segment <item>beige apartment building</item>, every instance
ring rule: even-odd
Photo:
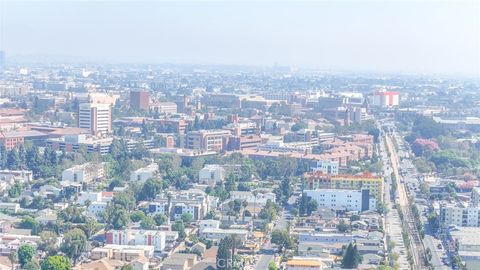
[[[199,131],[193,131],[188,133],[186,137],[186,148],[190,149],[199,150],[203,152],[222,152],[224,143],[224,138],[225,138],[231,135],[230,131],[226,130],[201,130]]]

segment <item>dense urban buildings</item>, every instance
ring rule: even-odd
[[[461,75],[392,72],[412,65],[423,71],[426,59],[435,59],[435,69],[447,58],[449,68],[458,68],[463,50],[445,44],[479,45],[456,37],[467,31],[455,24],[472,18],[452,19],[443,17],[464,2],[448,6],[434,25],[449,24],[441,31],[414,24],[403,10],[419,16],[416,9],[384,8],[377,13],[369,3],[367,10],[347,12],[343,3],[341,16],[331,7],[298,12],[296,3],[278,13],[277,1],[239,10],[234,3],[202,12],[213,3],[175,5],[175,13],[161,3],[142,3],[101,4],[102,8],[72,8],[85,3],[55,3],[55,9],[28,10],[36,1],[18,4],[13,2],[0,5],[0,33],[0,62],[0,270],[322,270],[335,269],[418,270],[480,270],[480,80]],[[455,38],[441,34],[441,54],[429,55],[434,46],[418,51],[413,48],[443,31],[456,31]],[[73,59],[24,53],[45,47],[61,54],[63,47],[74,55],[80,49],[92,56]],[[424,3],[427,14],[422,13],[422,21],[432,22],[430,14],[441,14],[434,8],[438,3]],[[58,24],[27,36],[34,24]],[[24,42],[10,53],[16,35],[38,42]],[[368,71],[370,66],[383,64],[392,70]],[[19,15],[3,8],[24,5]],[[264,66],[243,65],[250,57]],[[399,20],[406,33],[394,31]],[[344,61],[360,68],[341,68]],[[136,12],[136,8],[153,5],[144,12]],[[342,31],[332,23],[340,17]],[[19,29],[12,21],[22,18]],[[405,16],[393,17],[390,9]],[[302,53],[310,65],[302,65]],[[371,20],[375,21],[367,29],[363,25]],[[351,53],[338,44],[348,44]],[[329,24],[314,23],[328,18]],[[248,27],[248,35],[239,30]],[[76,12],[66,12],[65,5]],[[260,12],[268,6],[268,14]]]
[[[300,76],[294,72],[289,73],[294,79],[278,79],[274,73],[259,80],[254,70],[239,78],[227,72],[164,73],[163,69],[131,72],[149,88],[126,87],[126,82],[119,80],[116,85],[95,80],[91,74],[112,76],[92,68],[88,76],[77,76],[78,67],[72,66],[66,77],[39,78],[33,73],[22,74],[34,83],[25,83],[14,77],[2,82],[2,96],[14,105],[0,105],[1,191],[5,198],[0,207],[6,213],[28,213],[39,225],[31,228],[23,216],[12,222],[9,218],[1,218],[0,242],[9,248],[3,250],[5,256],[25,245],[42,248],[37,237],[57,221],[93,222],[105,230],[103,244],[83,251],[76,263],[81,269],[105,264],[114,267],[131,265],[140,269],[155,267],[162,269],[207,269],[202,266],[216,266],[218,252],[234,237],[238,243],[237,249],[243,264],[259,268],[269,264],[269,250],[284,245],[283,256],[296,249],[292,256],[276,263],[287,269],[325,269],[342,265],[330,259],[330,255],[345,257],[350,244],[355,246],[366,267],[378,267],[387,260],[402,269],[411,265],[425,265],[425,257],[438,267],[463,263],[470,269],[475,269],[475,250],[455,241],[466,236],[462,231],[479,227],[479,181],[474,166],[478,149],[474,116],[477,111],[473,105],[462,108],[444,101],[442,94],[421,95],[416,89],[421,86],[393,78],[355,89],[356,79],[344,78],[335,84],[339,89],[352,88],[351,92],[330,90],[326,82],[313,74]],[[217,85],[250,85],[248,91],[225,92],[221,86],[213,92],[204,87],[205,80]],[[170,80],[187,84],[155,84],[167,74]],[[453,100],[465,98],[466,92],[453,94]],[[384,252],[389,249],[400,256],[396,259]],[[269,84],[284,90],[272,93]],[[437,82],[437,89],[449,88],[444,83]],[[391,245],[386,238],[396,238],[397,244]],[[68,237],[67,232],[59,232],[56,237]],[[277,234],[281,235],[288,244],[279,242]],[[247,255],[256,258],[257,262],[247,260]],[[67,77],[77,82],[69,85]],[[406,232],[412,239],[402,239]],[[428,106],[418,100],[428,100]]]

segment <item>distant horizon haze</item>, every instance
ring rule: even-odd
[[[8,62],[88,62],[103,63],[220,65],[257,66],[286,66],[310,69],[381,72],[464,74],[480,77],[480,1],[387,1],[383,2],[361,1],[317,1],[301,2],[245,1],[179,2],[159,1],[4,1],[0,3],[1,26],[0,49],[6,51]]]

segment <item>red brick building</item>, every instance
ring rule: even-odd
[[[149,91],[145,90],[132,90],[130,93],[130,107],[137,110],[144,110],[148,111],[149,109]]]

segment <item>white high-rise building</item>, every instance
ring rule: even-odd
[[[112,113],[111,106],[108,104],[84,103],[79,105],[78,122],[78,127],[88,129],[93,135],[110,133],[112,130]]]
[[[372,99],[372,105],[379,107],[397,107],[399,104],[400,99],[399,94],[400,96],[399,92],[382,90],[374,92]]]

